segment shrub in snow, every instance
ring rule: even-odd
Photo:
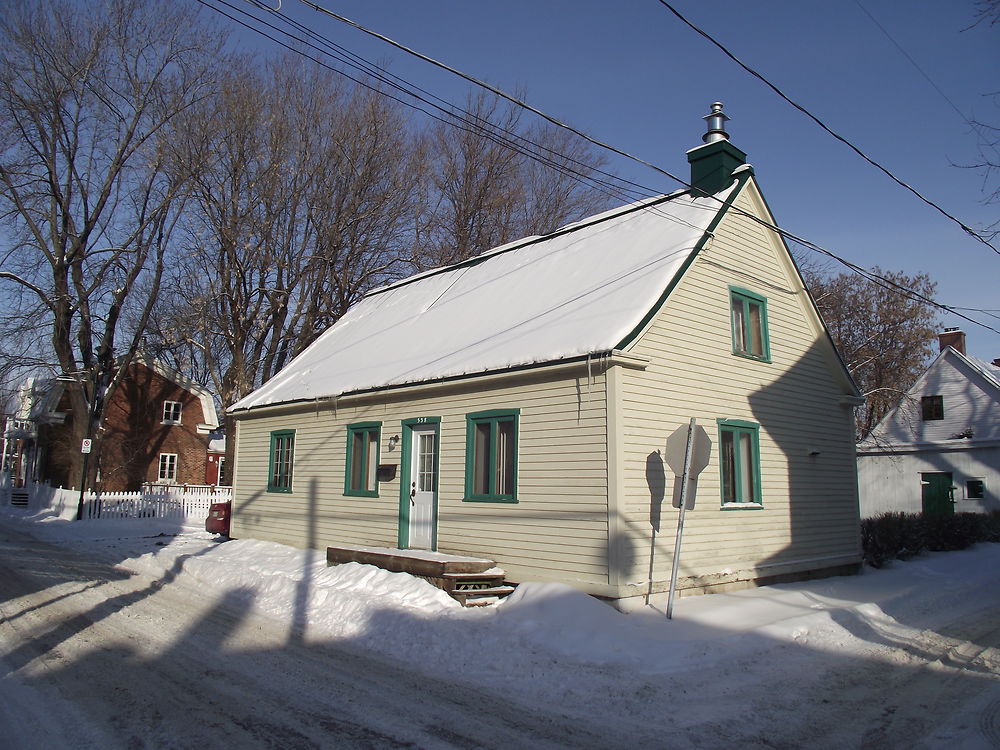
[[[864,560],[873,567],[878,568],[893,559],[904,559],[925,550],[937,551],[960,550],[980,542],[1000,542],[1000,512],[995,511],[988,514],[962,513],[951,515],[933,515],[896,513],[885,513],[875,517],[862,520],[861,532]]]
[[[926,547],[922,517],[918,514],[908,514],[900,512],[889,512],[875,517],[862,520],[861,532],[864,560],[873,567],[879,568],[892,559],[901,559],[918,554]]]

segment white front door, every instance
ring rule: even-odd
[[[435,546],[437,486],[438,482],[438,467],[437,426],[432,424],[412,426],[409,476],[410,498],[408,547],[432,550]]]

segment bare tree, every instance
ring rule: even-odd
[[[414,202],[422,174],[422,152],[399,111],[374,91],[349,85],[314,64],[286,55],[263,67],[247,61],[231,67],[218,98],[204,103],[192,117],[180,162],[200,164],[185,224],[185,265],[172,273],[156,316],[160,348],[170,349],[186,371],[201,365],[225,408],[272,376],[338,318],[367,290],[412,271]]]
[[[906,391],[923,371],[932,352],[939,319],[934,308],[901,292],[891,284],[870,281],[855,273],[825,276],[806,270],[807,283],[843,359],[866,399],[866,405],[857,411],[858,439],[866,437],[886,413],[899,403]],[[884,277],[899,287],[912,290],[926,297],[933,297],[936,285],[927,274],[908,275],[874,268],[874,273]]]
[[[526,128],[520,124],[520,112],[482,93],[469,97],[465,108],[468,113],[457,124],[437,123],[429,132],[429,158],[431,163],[424,212],[417,223],[422,265],[430,266],[454,263],[519,237],[548,232],[573,219],[581,218],[608,206],[608,196],[595,189],[588,179],[605,161],[578,137],[549,125]]]
[[[36,359],[73,380],[69,388],[75,438],[100,437],[92,429],[102,419],[107,399],[137,345],[158,292],[164,262],[189,173],[173,161],[169,147],[181,114],[208,94],[220,36],[187,6],[131,0],[109,0],[85,6],[63,0],[44,3],[10,0],[0,21],[0,217],[8,231],[9,249],[0,259],[0,281],[8,298],[24,302],[19,310],[5,309],[6,322],[17,320],[46,334],[33,350]]]
[[[421,133],[394,103],[375,89],[352,85],[298,56],[287,55],[263,64],[252,60],[230,65],[217,98],[203,102],[188,119],[183,139],[176,139],[177,163],[199,165],[185,221],[184,264],[176,266],[154,317],[156,350],[186,372],[201,371],[226,408],[268,379],[372,288],[428,266],[457,260],[532,231],[544,231],[602,207],[606,198],[589,186],[584,178],[601,163],[584,144],[547,127],[524,132],[520,149],[512,147],[498,129],[514,132],[518,117],[483,97],[473,101],[481,127],[437,127]]]
[[[975,7],[974,22],[970,28],[982,24],[991,26],[1000,23],[1000,0],[976,0]]]

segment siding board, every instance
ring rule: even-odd
[[[321,548],[340,541],[395,547],[398,527],[399,485],[405,470],[401,466],[394,481],[380,483],[377,498],[348,497],[343,494],[346,454],[346,424],[367,421],[381,421],[380,463],[400,463],[401,447],[388,451],[388,437],[402,433],[402,420],[425,416],[440,417],[440,433],[438,550],[487,556],[521,579],[558,579],[562,570],[582,582],[607,583],[607,452],[604,377],[595,364],[590,377],[566,377],[550,380],[531,375],[487,388],[460,384],[432,395],[404,397],[388,394],[381,403],[326,403],[272,416],[242,415],[237,448],[241,471],[232,533]],[[519,408],[518,503],[464,503],[466,420],[467,413],[507,408]],[[293,493],[265,493],[270,430],[296,429]]]

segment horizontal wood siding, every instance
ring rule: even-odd
[[[394,393],[361,401],[342,399],[335,409],[328,403],[270,416],[241,415],[237,448],[238,476],[233,534],[316,548],[341,543],[396,547],[400,481],[408,481],[401,465],[395,480],[379,484],[378,498],[344,496],[347,424],[381,421],[380,463],[400,464],[401,446],[388,450],[389,437],[402,434],[402,420],[420,417],[440,417],[440,487],[438,503],[438,551],[492,558],[506,570],[511,580],[576,580],[593,583],[607,583],[607,478],[606,409],[604,377],[594,371],[589,378],[584,365],[580,377],[524,374],[499,384],[469,382],[406,397]],[[466,414],[496,409],[520,409],[517,504],[464,502],[466,435]],[[293,493],[266,492],[270,431],[296,429]]]
[[[713,441],[711,462],[698,479],[695,509],[687,514],[681,557],[681,577],[722,575],[739,576],[781,565],[802,568],[825,567],[815,560],[859,557],[857,496],[852,413],[838,402],[851,391],[795,273],[774,236],[758,224],[731,211],[723,221],[706,251],[700,254],[649,327],[629,352],[651,359],[646,371],[623,370],[620,402],[624,470],[623,529],[628,540],[621,583],[640,583],[647,578],[652,550],[653,581],[668,581],[673,552],[677,512],[670,504],[676,481],[661,459],[666,437],[695,416]],[[722,510],[717,419],[759,422],[763,509]],[[766,296],[771,362],[757,361],[732,354],[729,285]],[[654,496],[656,471],[665,473],[665,497],[653,548]],[[740,208],[763,216],[765,210],[751,183],[735,203]]]
[[[970,441],[1000,441],[1000,421],[997,417],[1000,405],[996,388],[977,371],[949,352],[934,363],[910,390],[898,407],[886,417],[874,432],[875,441],[882,444],[942,442],[955,439],[957,435],[971,433]],[[943,419],[922,421],[921,400],[923,396],[942,396]]]
[[[922,511],[921,473],[951,472],[954,491],[955,511],[982,513],[1000,510],[1000,445],[985,446],[959,445],[946,449],[933,449],[902,452],[894,454],[858,455],[859,486],[862,518],[868,518],[887,512],[918,513]],[[967,493],[969,480],[982,480],[985,485],[984,498],[970,498]]]

